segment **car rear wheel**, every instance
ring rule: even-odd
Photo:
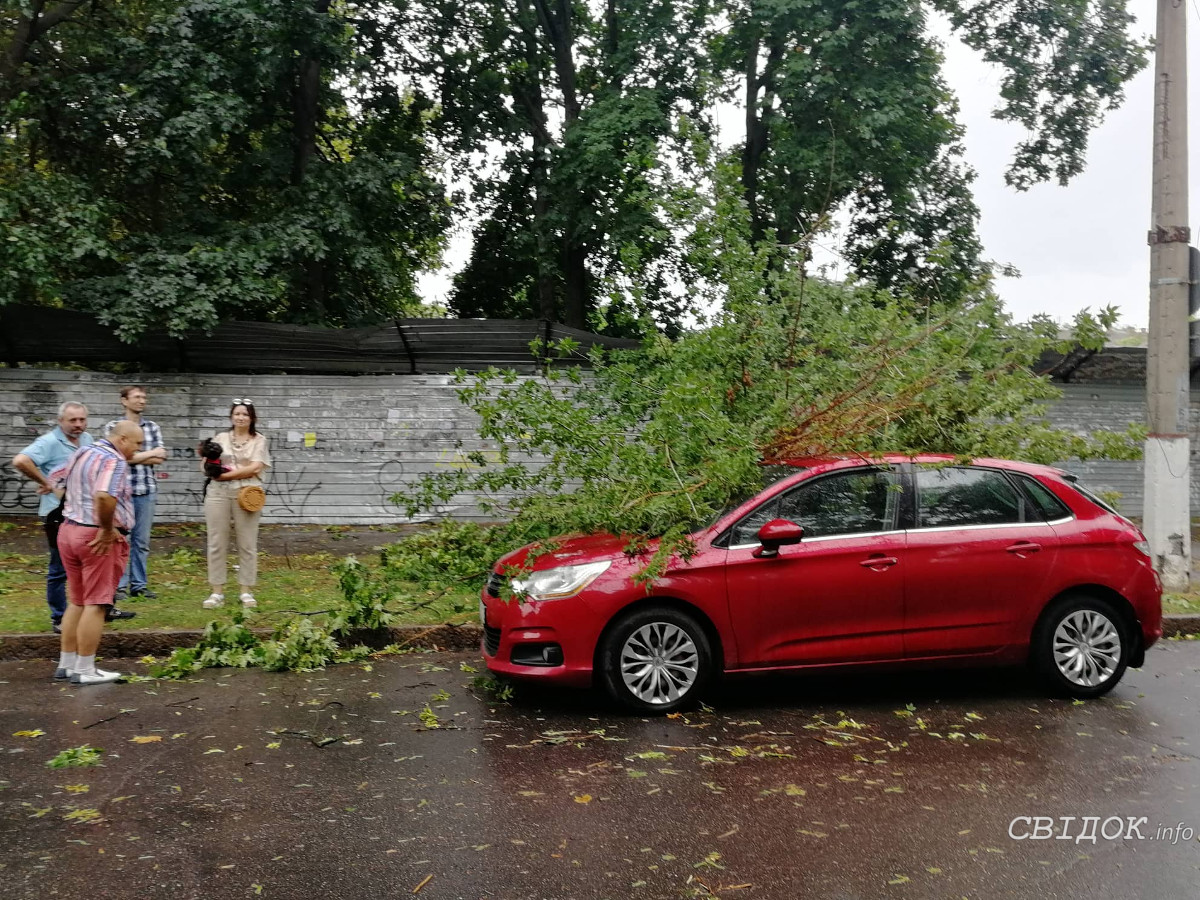
[[[667,713],[694,703],[711,676],[712,658],[710,643],[703,629],[693,617],[681,611],[665,607],[654,607],[635,611],[619,622],[608,634],[602,646],[599,660],[603,684],[610,695],[619,703],[638,712]]]
[[[1108,692],[1119,682],[1127,667],[1131,648],[1131,640],[1123,618],[1111,602],[1087,595],[1071,595],[1058,601],[1044,613],[1035,630],[1032,652],[1034,664],[1057,691],[1078,698],[1098,697]]]

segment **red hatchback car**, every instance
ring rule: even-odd
[[[619,702],[641,712],[668,712],[695,701],[708,683],[721,674],[864,665],[1032,664],[1058,693],[1091,698],[1109,691],[1161,635],[1161,586],[1144,537],[1136,527],[1057,468],[984,458],[963,466],[944,456],[805,459],[765,470],[785,475],[692,535],[698,551],[689,562],[676,560],[648,589],[632,579],[644,562],[625,553],[625,540],[609,535],[567,536],[522,574],[530,546],[500,558],[481,595],[485,661],[495,674],[585,687],[597,681]],[[511,601],[502,598],[505,579],[515,571]]]

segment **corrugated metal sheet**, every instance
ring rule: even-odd
[[[124,343],[90,314],[44,307],[8,305],[0,308],[0,346],[8,363],[135,363],[146,370],[248,373],[377,374],[439,374],[460,368],[476,372],[492,366],[533,373],[541,363],[529,347],[535,339],[558,341],[569,336],[581,345],[570,361],[585,364],[591,348],[633,348],[637,341],[605,337],[542,320],[442,319],[410,318],[365,328],[338,329],[267,323],[230,322],[217,326],[210,335],[198,331],[176,340],[162,331],[149,331],[133,345]]]

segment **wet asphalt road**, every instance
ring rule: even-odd
[[[712,697],[712,707],[663,720],[623,716],[589,694],[522,691],[512,703],[496,702],[471,687],[475,654],[420,654],[302,674],[219,671],[193,683],[138,683],[74,689],[49,683],[50,663],[0,663],[0,898],[393,898],[681,898],[1082,897],[1195,898],[1200,889],[1200,642],[1167,642],[1105,700],[1081,704],[1045,698],[1035,684],[1010,672],[777,678],[734,681]],[[1079,834],[1084,816],[1145,819],[1141,840],[1013,840],[1009,824],[1016,816],[1076,817],[1067,833]],[[86,743],[104,750],[101,767],[51,769],[44,764],[59,751]],[[1154,840],[1160,824],[1195,829],[1190,841]]]

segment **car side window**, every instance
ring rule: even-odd
[[[742,519],[733,529],[730,545],[743,545],[757,543],[757,531],[767,522],[777,518],[789,520],[802,526],[805,538],[888,531],[894,519],[893,512],[899,498],[896,478],[890,471],[870,469],[829,475],[802,484],[788,492],[762,504]]]
[[[1005,524],[1025,521],[1025,500],[1003,474],[994,469],[948,468],[924,469],[916,471],[917,501],[917,526],[922,528]]]
[[[1032,500],[1034,505],[1047,521],[1054,521],[1072,517],[1071,510],[1044,485],[1035,478],[1023,474],[1017,476],[1021,484]]]

